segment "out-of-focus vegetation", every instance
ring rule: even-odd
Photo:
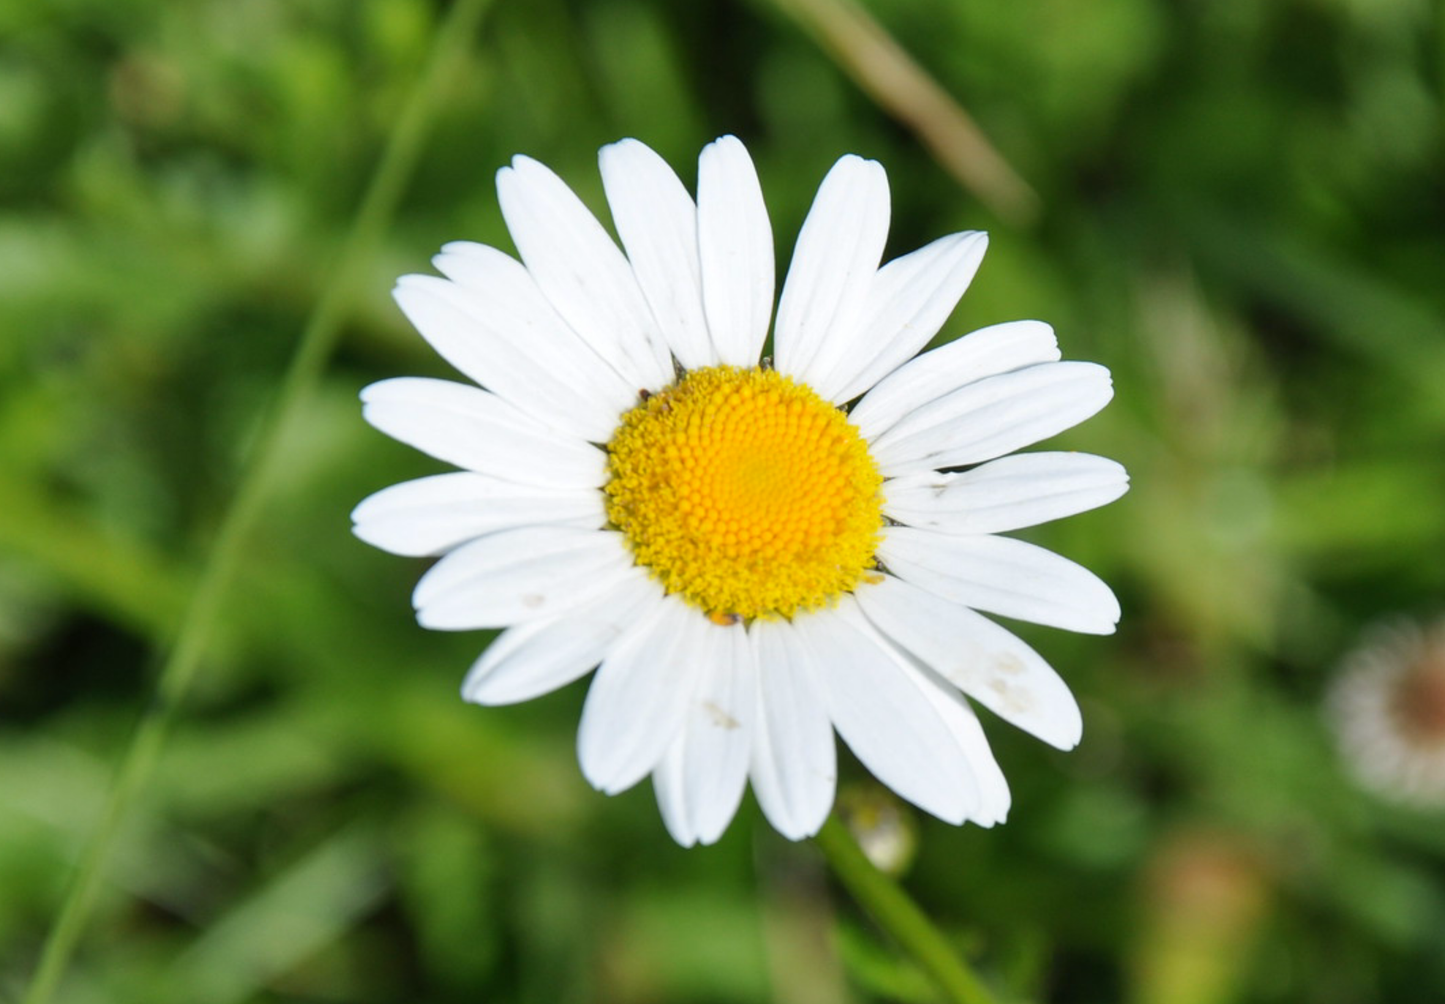
[[[814,850],[773,835],[749,801],[718,847],[682,851],[665,835],[647,785],[614,799],[591,792],[576,769],[572,745],[583,685],[515,709],[465,707],[456,687],[486,637],[422,632],[406,601],[422,565],[372,551],[350,537],[347,510],[369,491],[441,467],[363,426],[355,393],[379,376],[447,372],[388,301],[390,283],[452,238],[509,246],[490,181],[514,151],[547,161],[601,211],[596,148],[623,135],[643,138],[693,180],[696,151],[718,133],[739,133],[758,161],[784,262],[818,180],[841,152],[875,156],[889,168],[895,206],[890,255],[959,229],[992,230],[990,256],[943,336],[1026,315],[1054,323],[1066,354],[1112,367],[1117,401],[1061,443],[1123,460],[1135,487],[1120,503],[1029,535],[1092,567],[1118,588],[1126,615],[1116,638],[1018,628],[1069,680],[1086,709],[1083,745],[1061,755],[993,720],[985,723],[1015,794],[1010,822],[991,832],[910,815],[918,850],[903,881],[1007,1001],[1156,1004],[1430,1002],[1445,999],[1445,810],[1401,807],[1353,786],[1319,710],[1335,664],[1364,626],[1385,616],[1432,616],[1445,602],[1445,11],[1424,0],[1284,0],[1280,3],[867,0],[866,9],[962,104],[1040,199],[1036,221],[998,217],[865,93],[806,20],[830,3],[495,0],[349,318],[341,346],[286,449],[287,475],[251,543],[186,711],[117,846],[105,892],[58,999],[75,1004],[274,1001],[813,1002],[932,999],[930,988],[829,883]],[[438,0],[3,1],[0,20],[0,999],[20,994],[152,680],[235,486],[253,432],[330,272],[369,175],[430,48]]]

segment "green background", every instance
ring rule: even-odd
[[[436,103],[437,118],[391,225],[355,268],[337,350],[281,446],[281,475],[246,546],[185,710],[116,842],[98,906],[56,998],[66,1002],[829,1002],[933,999],[931,988],[830,881],[816,851],[773,834],[750,799],[716,848],[681,850],[665,835],[648,785],[606,799],[582,781],[572,745],[584,684],[513,709],[470,708],[456,689],[487,636],[427,633],[413,623],[407,597],[425,563],[382,555],[350,537],[347,511],[371,490],[443,468],[363,425],[356,392],[386,375],[449,375],[388,299],[392,282],[454,238],[509,248],[491,177],[517,151],[549,163],[601,212],[596,148],[625,135],[644,139],[694,182],[697,150],[722,132],[742,136],[758,163],[783,264],[820,177],[842,152],[879,158],[893,183],[892,257],[957,229],[989,229],[992,250],[941,338],[997,321],[1036,316],[1055,325],[1065,355],[1110,366],[1118,394],[1106,412],[1055,442],[1123,461],[1134,488],[1111,507],[1024,534],[1089,566],[1116,587],[1126,613],[1110,639],[1017,627],[1067,678],[1084,708],[1084,743],[1062,755],[994,720],[984,722],[1015,795],[1006,826],[957,829],[901,808],[918,847],[903,882],[1004,1000],[1151,1004],[1429,1002],[1445,999],[1445,813],[1362,792],[1335,750],[1321,704],[1340,660],[1373,622],[1440,615],[1445,573],[1445,11],[1426,1],[870,0],[866,10],[966,109],[1039,198],[1032,218],[960,185],[917,137],[856,84],[849,50],[816,42],[840,8],[830,3],[496,0]],[[132,729],[153,694],[158,650],[174,634],[308,315],[330,284],[367,182],[425,63],[445,7],[429,0],[0,1],[0,1000],[20,997]],[[887,799],[849,762],[848,797]]]

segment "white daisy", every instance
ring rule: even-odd
[[[1345,659],[1329,693],[1328,706],[1340,751],[1346,764],[1364,786],[1386,798],[1423,807],[1445,806],[1445,619],[1425,628],[1404,620],[1375,627]]]
[[[967,697],[1052,745],[1070,749],[1081,736],[1080,712],[1067,686],[1031,648],[977,611],[1090,633],[1112,633],[1120,610],[1109,588],[1086,569],[1036,546],[998,534],[1101,506],[1126,491],[1126,472],[1110,460],[1070,452],[1004,456],[1068,428],[1097,412],[1113,394],[1107,369],[1061,360],[1050,326],[1032,321],[995,325],[913,358],[939,330],[976,272],[988,241],[982,232],[955,233],[880,267],[890,214],[887,178],[879,163],[845,155],[826,175],[800,233],[776,312],[773,361],[761,359],[775,300],[773,237],[755,170],[741,141],[724,136],[701,152],[696,203],[670,168],[643,143],[625,139],[600,151],[604,189],[625,254],[567,186],[544,165],[520,155],[497,175],[500,206],[522,261],[478,243],[449,243],[433,261],[444,277],[403,276],[394,295],[429,344],[476,385],[413,377],[382,381],[364,390],[365,418],[382,432],[464,470],[392,486],[366,499],[353,514],[359,537],[397,555],[441,555],[413,593],[420,624],[442,630],[504,629],[466,676],[463,697],[488,706],[528,700],[596,670],[585,702],[577,745],[583,774],[597,789],[615,794],[651,775],[666,828],[683,845],[716,841],[734,815],[748,781],[771,824],[794,840],[817,832],[835,797],[834,729],[878,779],[921,808],[951,823],[1003,821],[1010,795]]]

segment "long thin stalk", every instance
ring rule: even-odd
[[[872,864],[837,817],[833,816],[826,821],[815,839],[838,878],[858,902],[935,983],[952,1004],[998,1004],[997,1000],[917,905],[899,885]]]
[[[797,20],[835,61],[880,107],[911,129],[949,173],[1003,219],[1016,225],[1032,225],[1039,212],[1039,197],[1000,153],[961,104],[903,48],[869,12],[853,0],[772,0],[773,4]]]
[[[352,297],[359,266],[369,259],[390,221],[417,162],[444,86],[461,66],[489,0],[458,0],[438,27],[427,65],[391,134],[344,243],[331,278],[308,319],[277,396],[258,435],[238,489],[218,529],[217,536],[170,647],[162,654],[154,698],[143,712],[117,770],[105,808],[76,869],[60,911],[48,935],[23,1004],[49,1004],[93,910],[115,840],[137,796],[154,768],[159,752],[193,682],[208,641],[247,544],[279,474],[283,445],[333,350]]]

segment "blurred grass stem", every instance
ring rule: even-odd
[[[464,59],[489,0],[458,0],[437,28],[426,67],[396,123],[348,233],[327,286],[310,315],[274,403],[265,418],[236,493],[220,524],[215,542],[189,600],[171,646],[162,654],[155,695],[144,711],[120,763],[103,813],[77,867],[22,1004],[49,1004],[96,903],[111,850],[133,804],[152,771],[167,734],[192,683],[226,593],[280,471],[281,446],[297,420],[337,341],[361,264],[370,258],[391,220],[420,155],[442,91]]]
[[[969,190],[1002,219],[1016,225],[1030,225],[1039,213],[1039,197],[996,149],[966,110],[864,9],[850,0],[771,0],[774,4],[800,23],[878,105],[917,134],[938,161],[964,188]]]
[[[869,861],[837,815],[829,817],[815,838],[836,875],[857,901],[917,964],[953,1004],[997,1004],[997,1000],[960,957],[954,948],[902,888]]]

